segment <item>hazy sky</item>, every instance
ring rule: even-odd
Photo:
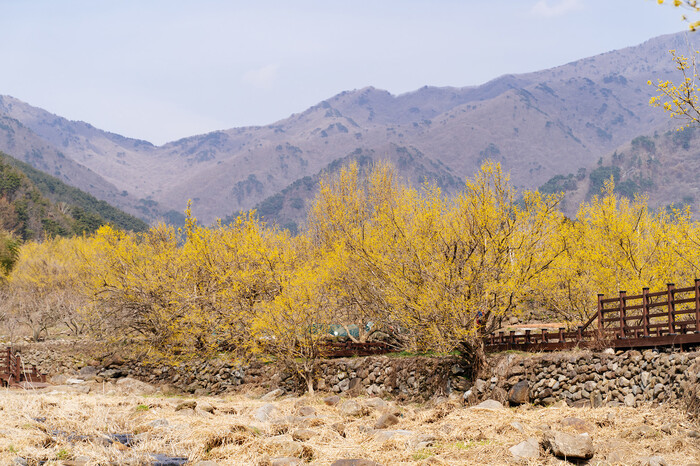
[[[199,133],[238,126],[269,124],[343,91],[372,85],[398,95],[424,86],[466,86],[480,84],[505,73],[522,73],[556,66],[584,57],[643,42],[651,37],[688,29],[681,19],[682,10],[657,5],[655,0],[430,0],[356,0],[352,1],[272,0],[243,1],[207,0],[0,0],[0,94],[10,95],[70,119],[86,121],[99,128],[159,144]]]

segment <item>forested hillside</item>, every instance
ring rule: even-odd
[[[0,228],[12,233],[22,240],[39,239],[49,236],[67,236],[93,232],[102,225],[109,223],[120,229],[143,231],[148,228],[145,222],[125,213],[90,195],[67,185],[63,182],[9,156],[0,152]]]

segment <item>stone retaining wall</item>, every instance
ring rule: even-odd
[[[675,402],[684,398],[700,410],[700,353],[661,352],[653,350],[616,352],[608,350],[597,353],[581,351],[541,354],[505,354],[490,356],[487,375],[473,383],[464,377],[465,372],[456,358],[395,357],[379,356],[325,360],[321,362],[316,386],[318,390],[341,394],[389,396],[399,400],[425,400],[437,394],[462,393],[467,404],[490,398],[513,403],[527,401],[539,404],[549,404],[561,400],[573,405],[588,405],[592,406],[625,404],[631,406],[647,403]],[[215,394],[240,390],[242,385],[270,389],[281,388],[287,391],[299,391],[305,389],[298,378],[288,370],[272,365],[251,364],[242,366],[226,361],[207,361],[174,367],[167,365],[147,365],[115,359],[99,362],[84,355],[79,356],[76,347],[55,345],[23,347],[22,352],[26,364],[37,364],[40,369],[51,374],[77,373],[106,380],[132,376],[153,384],[170,385],[174,390],[200,394]]]
[[[448,381],[461,371],[454,358],[427,358],[423,357],[395,358],[383,356],[372,356],[363,358],[344,358],[322,361],[319,366],[319,376],[314,387],[319,390],[342,394],[392,396],[401,400],[426,400],[438,391],[444,393],[449,390]],[[241,385],[256,386],[266,389],[282,388],[287,391],[303,391],[304,387],[300,380],[289,370],[273,365],[254,365],[240,366],[220,361],[186,364],[177,368],[165,365],[143,365],[127,362],[118,361],[107,364],[95,376],[108,379],[130,375],[153,384],[169,384],[180,390],[197,394],[226,392],[240,389]],[[462,388],[466,389],[469,383],[461,377]]]
[[[512,398],[519,395],[512,389],[520,382],[527,382],[527,393],[530,403],[549,404],[562,400],[571,405],[585,406],[618,405],[636,406],[642,403],[661,403],[681,400],[696,388],[700,373],[700,353],[670,353],[651,350],[618,352],[608,351],[601,353],[582,352],[554,353],[534,356],[511,354],[492,361],[490,378],[477,380],[465,396],[468,403],[492,397],[503,401],[510,398],[511,403],[519,401]]]

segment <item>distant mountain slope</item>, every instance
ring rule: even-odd
[[[450,177],[459,181],[472,174],[486,158],[500,161],[518,188],[537,188],[555,175],[595,170],[598,160],[639,136],[669,125],[663,111],[647,105],[653,90],[647,80],[678,78],[667,50],[699,46],[700,37],[683,33],[655,38],[637,46],[595,56],[540,72],[504,76],[480,86],[460,88],[427,87],[398,96],[373,88],[342,92],[304,111],[268,126],[237,128],[185,138],[160,146],[107,133],[82,122],[72,122],[8,97],[0,97],[0,117],[23,125],[26,141],[10,140],[7,130],[0,127],[0,148],[51,174],[62,157],[77,165],[69,175],[66,161],[58,171],[71,184],[88,188],[99,198],[152,219],[166,215],[173,219],[182,211],[188,199],[193,199],[193,213],[204,222],[252,207],[307,176],[313,177],[334,162],[355,154],[395,160],[402,176],[416,181],[421,170],[402,162],[397,150],[409,150],[419,155],[427,176]],[[7,148],[12,141],[17,147],[15,152]]]
[[[589,170],[581,170],[577,173],[562,173],[551,178],[538,189],[544,193],[561,192],[565,194],[563,210],[569,216],[574,217],[580,203],[601,192],[604,182],[613,177],[618,193],[631,199],[638,195],[647,196],[649,206],[653,209],[681,208],[688,205],[698,218],[700,211],[700,185],[697,174],[700,170],[700,128],[691,127],[679,132],[671,127],[667,131],[660,130],[634,138],[600,159],[596,165]]]
[[[94,171],[77,160],[83,157],[91,157],[89,152],[83,153],[81,157],[77,156],[78,150],[74,147],[71,156],[64,149],[73,147],[68,143],[54,144],[56,136],[45,137],[49,132],[44,130],[43,135],[35,132],[29,125],[41,129],[47,127],[49,119],[62,128],[61,132],[69,139],[73,137],[68,135],[78,132],[81,127],[90,127],[84,123],[72,122],[52,115],[45,111],[28,105],[12,97],[0,96],[0,151],[26,163],[39,170],[56,177],[66,183],[89,193],[96,197],[139,217],[151,220],[161,218],[165,211],[159,207],[155,201],[141,199],[134,196],[107,180],[107,176]],[[111,152],[112,156],[118,161],[120,152]],[[35,123],[38,118],[43,124]],[[101,132],[93,129],[94,134]],[[121,138],[113,135],[117,139]]]
[[[129,215],[90,195],[67,185],[61,181],[7,155],[0,152],[0,228],[11,231],[23,239],[40,239],[47,235],[54,236],[65,236],[91,232],[108,222],[124,230],[141,231],[147,229],[147,224],[141,220]]]

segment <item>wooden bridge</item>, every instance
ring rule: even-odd
[[[0,356],[0,386],[15,386],[25,382],[46,382],[46,375],[38,372],[36,366],[32,366],[29,370],[23,366],[20,353],[14,352],[11,348],[7,348]]]
[[[574,348],[618,348],[622,349],[664,347],[672,346],[682,348],[700,345],[700,279],[696,279],[693,286],[684,288],[675,288],[674,284],[668,284],[666,290],[650,293],[648,288],[643,288],[642,293],[628,296],[625,291],[621,291],[617,297],[608,298],[598,295],[597,311],[582,325],[568,331],[563,327],[552,333],[546,329],[534,333],[530,330],[526,330],[521,335],[512,330],[507,333],[502,331],[486,336],[484,342],[486,351],[491,352],[510,350],[533,351],[550,351]]]

